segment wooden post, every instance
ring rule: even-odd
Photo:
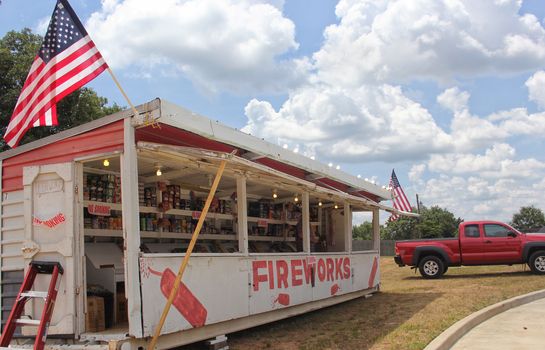
[[[344,201],[343,205],[344,217],[344,228],[345,232],[344,233],[345,238],[344,247],[344,251],[348,253],[351,253],[352,247],[352,235],[353,227],[352,222],[351,207],[348,201]]]
[[[159,336],[169,311],[180,285],[183,274],[195,245],[201,229],[218,186],[227,162],[224,159],[220,164],[213,183],[195,229],[183,260],[181,264],[169,297],[165,306],[158,325],[157,326],[153,337],[148,347],[148,350],[154,350]]]
[[[380,254],[380,230],[379,213],[379,209],[375,208],[373,211],[372,226],[373,224],[373,249],[379,251],[379,256]]]
[[[236,179],[237,189],[237,225],[239,248],[240,252],[246,255],[248,254],[248,232],[247,209],[247,199],[246,178],[242,175],[238,175]]]
[[[135,130],[131,123],[131,118],[124,118],[124,151],[121,155],[120,160],[121,164],[122,208],[122,220],[124,245],[125,271],[125,281],[126,285],[125,294],[128,300],[128,316],[130,328],[130,333],[138,337],[143,335],[143,331],[141,323],[141,307],[139,259],[140,248],[141,240],[140,242],[138,183],[138,175],[137,155],[135,143]]]
[[[306,253],[310,253],[310,223],[309,200],[309,193],[305,191],[302,194],[302,227],[303,251]]]

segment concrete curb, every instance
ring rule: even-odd
[[[424,350],[448,350],[469,331],[476,326],[485,321],[500,313],[510,309],[545,297],[545,290],[542,290],[516,297],[494,304],[472,314],[457,322],[442,333],[424,348]]]

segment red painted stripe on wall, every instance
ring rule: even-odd
[[[91,131],[55,142],[33,150],[3,160],[2,165],[2,192],[8,192],[20,190],[24,187],[22,183],[23,169],[26,166],[52,164],[72,161],[76,158],[84,156],[123,150],[123,119]]]

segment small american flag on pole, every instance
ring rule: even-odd
[[[73,10],[67,0],[58,0],[53,13],[41,47],[31,67],[5,133],[4,138],[9,146],[16,147],[30,127],[57,125],[56,104],[67,95],[83,86],[108,68],[106,63]]]
[[[393,198],[393,207],[401,211],[411,212],[412,210],[410,203],[405,194],[398,180],[394,170],[393,169],[390,181],[389,186],[392,192]],[[395,214],[391,214],[390,221],[394,221],[398,219],[399,215]]]

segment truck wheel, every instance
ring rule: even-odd
[[[427,279],[435,279],[440,278],[443,274],[445,270],[444,262],[439,258],[435,256],[426,256],[420,261],[419,266],[419,270],[422,276]]]
[[[528,263],[529,266],[532,272],[536,274],[545,274],[545,250],[541,250],[541,251],[534,252],[530,257]]]

